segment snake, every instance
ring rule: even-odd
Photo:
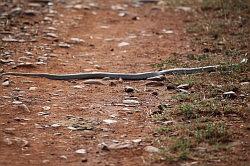
[[[10,75],[15,76],[36,77],[41,78],[45,78],[53,80],[68,80],[89,79],[99,79],[108,78],[113,79],[134,80],[144,80],[165,75],[170,75],[187,74],[191,74],[205,72],[212,72],[217,70],[222,66],[218,65],[215,65],[211,66],[198,67],[190,68],[177,68],[171,69],[152,72],[134,73],[120,73],[100,72],[89,72],[83,73],[63,74],[59,74],[39,73],[28,73],[14,72],[10,72],[2,73],[1,76],[6,76]]]

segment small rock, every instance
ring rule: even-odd
[[[70,48],[70,45],[66,43],[59,43],[58,46],[64,48]]]
[[[176,89],[176,85],[170,83],[167,85],[167,89],[170,90]]]
[[[126,142],[116,143],[111,144],[107,147],[110,149],[120,149],[131,148],[132,147],[132,143],[130,142],[128,142],[124,141]]]
[[[133,87],[130,86],[126,86],[124,90],[126,91],[124,92],[130,93],[135,91]]]
[[[11,103],[18,105],[23,103],[20,101],[15,100],[16,101],[14,101]]]
[[[182,93],[189,94],[190,94],[189,91],[182,89],[177,89],[177,91]]]
[[[152,81],[148,82],[144,85],[149,86],[155,87],[158,86],[164,86],[164,83],[162,82],[155,81]]]
[[[137,144],[141,142],[143,140],[141,139],[136,139],[132,140],[133,143],[137,143]]]
[[[118,16],[123,17],[127,15],[128,14],[124,12],[120,12],[118,15]]]
[[[38,14],[38,11],[32,10],[25,10],[24,13],[25,15],[30,16],[34,16]]]
[[[54,33],[48,33],[46,34],[48,37],[57,38],[59,37]]]
[[[140,104],[140,102],[136,100],[123,100],[123,104]]]
[[[109,151],[110,150],[107,144],[103,142],[104,143],[102,143],[98,145],[102,150]]]
[[[70,41],[70,43],[74,44],[78,44],[84,42],[85,42],[85,41],[79,38],[71,38]]]
[[[20,108],[26,112],[30,112],[29,108],[24,104],[20,104],[19,106],[18,104],[18,108]]]
[[[147,146],[143,149],[146,151],[150,153],[159,153],[160,151],[161,150],[157,148],[152,146]]]
[[[132,19],[133,20],[139,20],[141,18],[137,16],[133,16]]]
[[[53,124],[50,126],[56,128],[62,126],[60,124],[54,123],[56,124]]]
[[[109,29],[111,27],[107,26],[103,25],[104,26],[100,26],[100,28],[105,29]]]
[[[11,16],[17,16],[21,14],[22,10],[22,8],[18,7],[15,8],[9,11],[11,12],[7,13]]]
[[[31,87],[30,86],[29,91],[34,91],[38,88],[36,87]]]
[[[44,116],[52,114],[51,113],[47,111],[43,112],[38,112],[39,117],[40,116]]]
[[[41,108],[45,111],[49,111],[51,108],[49,106],[45,106]]]
[[[48,160],[43,160],[42,163],[45,164],[51,162]]]
[[[66,127],[71,130],[75,130],[74,131],[79,129],[76,128],[71,126]]]
[[[117,84],[118,83],[114,81],[110,81],[109,84],[109,86],[116,86]]]
[[[63,155],[61,155],[60,158],[63,159],[67,160],[68,159],[67,156]]]
[[[2,85],[2,86],[6,86],[6,87],[10,85],[10,82],[11,81],[7,80],[3,82]]]
[[[188,162],[180,164],[180,166],[189,166],[198,165],[199,162],[195,161],[193,162]]]
[[[175,123],[175,121],[166,121],[162,122],[164,125],[171,125]]]
[[[96,80],[90,79],[92,80],[86,80],[82,82],[85,84],[91,84],[100,85],[104,85],[104,83],[100,80]]]
[[[2,41],[7,42],[18,42],[18,40],[14,38],[13,39],[10,35],[9,37],[6,37],[2,38]]]
[[[88,152],[84,149],[79,149],[75,151],[75,153],[80,154],[86,154]]]
[[[180,6],[175,9],[180,10],[187,12],[193,11],[192,10],[192,8],[190,7]]]
[[[75,89],[81,89],[85,87],[82,85],[76,85],[72,87]]]
[[[116,5],[112,5],[111,8],[113,10],[123,11],[126,10],[125,8],[118,4]]]
[[[130,44],[126,42],[122,42],[118,44],[118,47],[122,47],[130,45]]]
[[[99,65],[95,65],[93,66],[97,69],[101,69],[101,66]]]
[[[182,84],[176,87],[179,89],[189,89],[190,87],[190,85],[188,84]]]
[[[238,96],[237,95],[235,92],[231,91],[227,92],[225,92],[223,93],[223,97],[226,98],[234,99]]]
[[[88,161],[88,159],[87,158],[83,158],[82,157],[81,162],[83,162],[83,163]]]
[[[166,34],[173,34],[174,32],[175,31],[163,29],[162,32]]]
[[[241,82],[240,85],[243,86],[249,86],[250,83],[248,82]]]
[[[106,124],[110,124],[117,123],[117,121],[115,120],[110,119],[106,119],[102,121],[106,123]]]

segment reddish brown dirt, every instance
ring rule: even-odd
[[[88,159],[83,165],[150,165],[149,153],[142,150],[146,145],[150,145],[154,124],[150,125],[149,114],[162,100],[166,101],[168,96],[157,97],[151,94],[154,90],[160,93],[165,88],[146,88],[145,81],[125,81],[121,83],[115,81],[115,86],[110,86],[107,80],[104,85],[86,85],[81,89],[73,89],[74,85],[83,85],[82,81],[57,81],[35,78],[11,77],[11,86],[0,88],[2,96],[11,96],[11,98],[1,98],[1,138],[18,137],[26,140],[30,143],[27,147],[23,147],[18,144],[8,145],[1,140],[1,151],[0,160],[1,165],[40,165],[49,160],[45,165],[82,165],[82,158]],[[99,9],[83,10],[65,9],[62,4],[55,4],[55,9],[58,13],[54,19],[58,23],[52,26],[58,30],[59,41],[66,41],[73,37],[84,39],[84,44],[76,44],[66,49],[55,46],[57,42],[45,40],[40,36],[37,43],[19,44],[9,44],[8,48],[13,48],[19,52],[15,59],[23,55],[28,46],[34,54],[34,60],[41,51],[35,47],[47,44],[54,56],[50,58],[47,65],[42,65],[32,69],[19,69],[14,71],[61,73],[69,73],[89,71],[134,72],[141,72],[155,70],[151,65],[167,57],[173,52],[186,50],[188,42],[185,38],[181,14],[171,10],[163,12],[159,9],[152,9],[152,4],[136,8],[129,2],[113,0],[105,1],[98,1]],[[50,125],[66,119],[67,114],[102,123],[95,126],[93,130],[87,131],[71,131],[65,127],[55,128],[51,127],[37,128],[35,124],[44,125]],[[142,143],[134,148],[105,151],[101,150],[98,144],[115,140],[121,141],[135,139],[142,139]],[[135,108],[131,108],[131,114],[121,110],[124,106],[113,106],[122,102],[125,98],[131,95],[137,97],[141,104]],[[111,5],[128,4],[127,10],[130,14],[124,17],[118,16],[118,12],[110,9]],[[15,95],[30,108],[30,114],[11,104]],[[51,106],[50,115],[46,117],[38,115],[43,106]],[[127,84],[139,90],[132,95],[124,92],[124,88]],[[112,114],[118,122],[110,125],[103,124],[102,120],[111,118]],[[83,156],[75,154],[76,150],[81,148],[87,149],[87,154]],[[131,45],[120,48],[116,45],[124,40]],[[162,29],[174,29],[174,34],[163,34]],[[40,24],[38,30],[40,34],[48,25]],[[27,118],[27,121],[22,121],[13,120],[17,117]],[[38,87],[36,91],[28,91],[31,86]],[[5,128],[14,128],[14,131],[6,132]],[[133,16],[138,16],[140,20],[133,20]],[[109,26],[109,29],[103,29],[99,26]],[[67,156],[66,160],[59,157],[63,155]],[[99,65],[101,69],[96,69],[94,65]],[[39,16],[31,18],[39,20]],[[132,35],[136,38],[127,38]],[[111,38],[113,41],[104,41]],[[7,66],[5,70],[11,70]],[[24,83],[31,80],[31,83]],[[32,22],[35,20],[27,20]]]
[[[172,94],[164,87],[149,87],[145,86],[146,81],[103,81],[105,85],[85,85],[82,80],[68,81],[58,81],[39,78],[9,77],[10,85],[6,87],[0,86],[0,122],[1,126],[0,137],[0,165],[90,165],[165,165],[152,162],[152,155],[144,150],[145,146],[152,145],[153,141],[155,125],[149,117],[151,112],[162,102],[168,102]],[[47,65],[38,65],[34,68],[22,68],[12,69],[11,65],[2,65],[4,71],[63,73],[70,73],[96,71],[123,72],[142,72],[155,70],[152,65],[165,59],[173,52],[182,53],[190,51],[189,40],[186,36],[184,27],[185,13],[171,9],[163,10],[155,8],[153,4],[146,4],[139,7],[133,7],[131,1],[121,0],[99,0],[97,8],[91,8],[90,10],[65,8],[66,4],[55,2],[53,8],[56,13],[53,19],[53,24],[41,21],[46,16],[46,12],[36,16],[23,16],[18,22],[17,28],[23,26],[22,22],[26,20],[28,27],[37,30],[37,42],[13,43],[1,43],[4,51],[13,50],[16,54],[11,58],[16,62],[28,51],[32,52],[33,56],[30,61],[35,62],[38,57],[48,53]],[[51,127],[51,125],[67,120],[67,116],[81,117],[85,121],[93,123],[93,129],[81,131],[72,131],[65,126]],[[138,146],[133,143],[133,147],[108,151],[101,149],[100,144],[104,143],[109,144],[117,141],[121,142],[142,139]],[[123,111],[122,101],[129,97],[136,97],[140,104],[129,111]],[[80,44],[71,44],[71,48],[61,48],[56,45],[60,42],[65,42],[74,37],[80,38],[86,41]],[[51,26],[55,27],[58,39],[49,40],[45,38],[44,31]],[[111,9],[111,5],[127,5],[126,10],[129,14],[124,17],[118,16],[118,11]],[[12,103],[16,100],[21,101],[29,108],[30,112],[25,112],[23,108]],[[8,144],[7,138],[13,139],[17,137],[28,141],[28,145],[23,145],[23,141],[12,141]],[[128,85],[138,90],[133,93],[125,93],[124,88]],[[42,112],[45,105],[50,107],[48,116],[37,115]],[[103,122],[104,119],[112,119],[118,122],[108,125]],[[79,155],[74,152],[79,149],[86,149],[87,154]],[[131,44],[124,47],[118,47],[119,42],[127,42]],[[174,34],[166,34],[161,31],[165,29],[173,30]],[[77,85],[84,85],[80,90],[73,87]],[[38,87],[35,91],[28,90],[31,87]],[[136,16],[140,17],[139,20],[132,19]],[[157,91],[158,97],[152,93]],[[104,39],[112,39],[110,42]],[[47,6],[43,9],[46,11]]]

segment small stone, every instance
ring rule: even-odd
[[[88,159],[87,158],[83,158],[82,157],[81,162],[83,162],[83,163],[88,161]]]
[[[30,86],[29,91],[33,91],[37,90],[37,87],[31,87]]]
[[[14,38],[13,39],[10,35],[9,37],[6,37],[2,38],[2,41],[7,42],[18,42],[18,40]]]
[[[179,89],[189,89],[190,87],[190,85],[188,84],[182,84],[176,87]]]
[[[110,124],[117,123],[117,121],[115,120],[110,119],[106,119],[102,121],[106,123],[106,124]]]
[[[66,127],[71,130],[79,130],[77,128],[70,126]]]
[[[126,142],[116,143],[111,144],[107,147],[110,149],[120,149],[131,148],[132,147],[132,143],[130,142],[124,141]]]
[[[190,94],[189,91],[182,89],[177,89],[177,91],[182,93],[189,94]]]
[[[45,106],[41,108],[45,111],[49,111],[51,108],[49,106]]]
[[[175,9],[180,10],[187,12],[193,11],[192,10],[192,8],[190,7],[180,6]]]
[[[174,124],[175,121],[166,121],[162,122],[164,125],[170,125]]]
[[[56,128],[62,126],[60,124],[54,123],[56,124],[53,124],[50,126]]]
[[[109,29],[109,26],[102,25],[104,26],[100,26],[100,28],[105,29]]]
[[[249,86],[250,83],[248,82],[241,82],[240,85],[243,86]]]
[[[122,42],[118,44],[118,47],[122,47],[130,45],[130,44],[126,42]]]
[[[70,45],[66,43],[59,43],[58,46],[64,48],[70,48]]]
[[[141,139],[135,139],[131,141],[134,143],[139,143],[143,140]]]
[[[101,66],[99,65],[95,65],[93,66],[97,69],[101,69]]]
[[[162,32],[166,34],[173,34],[174,32],[175,31],[163,29]]]
[[[71,38],[70,41],[70,43],[74,44],[78,44],[84,42],[85,42],[85,41],[79,38]]]
[[[48,160],[43,160],[42,163],[45,164],[51,162]]]
[[[23,103],[20,101],[15,100],[16,101],[14,101],[11,103],[18,105]]]
[[[59,37],[54,33],[48,33],[46,34],[48,37],[57,38]]]
[[[130,86],[126,86],[124,90],[126,91],[124,92],[130,93],[135,91],[133,87]]]
[[[81,89],[85,87],[82,85],[76,85],[72,87],[75,89]]]
[[[21,14],[22,10],[22,8],[18,7],[15,8],[11,10],[10,9],[9,15],[12,16],[16,16]]]
[[[153,95],[158,96],[158,92],[156,91],[152,92]]]
[[[98,145],[102,150],[109,151],[110,150],[107,144],[103,142],[104,143],[102,143]]]
[[[38,14],[38,11],[32,10],[25,10],[24,13],[25,15],[30,16],[34,16]]]
[[[118,16],[123,17],[127,15],[128,14],[124,12],[120,12],[118,15]]]
[[[141,18],[137,16],[133,16],[132,19],[133,20],[139,20]]]
[[[140,102],[136,100],[123,100],[123,104],[140,104]]]
[[[38,112],[38,115],[41,116],[46,116],[51,114],[51,113],[46,111],[44,112]]]
[[[223,93],[223,97],[226,98],[234,99],[238,96],[237,95],[235,92],[231,91],[227,92],[225,92]]]
[[[18,104],[18,108],[20,108],[26,112],[30,112],[29,108],[24,104],[20,104],[19,106]]]
[[[131,111],[131,109],[127,108],[123,108],[120,110],[125,111]]]
[[[146,151],[150,153],[159,153],[160,151],[161,150],[157,148],[152,146],[147,146],[143,149]]]
[[[79,149],[75,151],[75,153],[80,154],[86,154],[88,152],[84,149]]]
[[[68,159],[67,156],[63,155],[61,155],[60,158],[63,159],[67,160]]]
[[[6,86],[6,87],[10,85],[10,82],[11,81],[7,80],[3,82],[2,85],[2,86]]]

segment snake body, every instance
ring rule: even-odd
[[[120,78],[124,80],[145,80],[150,78],[159,76],[164,75],[185,74],[191,74],[203,72],[210,72],[215,71],[221,66],[219,65],[215,65],[213,66],[208,66],[192,68],[178,68],[153,72],[135,73],[119,73],[99,72],[82,73],[68,74],[58,74],[38,73],[26,73],[12,72],[2,73],[2,75],[24,76],[29,77],[34,77],[45,78],[53,80],[62,80],[83,79],[100,79],[108,77],[108,78],[113,79],[118,79]]]

